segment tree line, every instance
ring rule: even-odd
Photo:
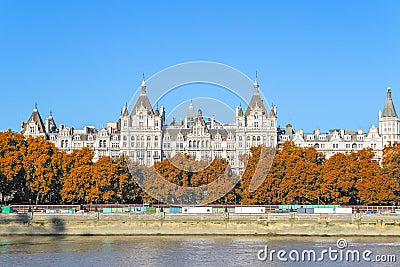
[[[126,159],[122,156],[118,158],[103,157],[93,163],[94,152],[89,148],[85,147],[68,154],[56,148],[54,144],[40,137],[26,139],[21,134],[10,131],[0,132],[0,186],[1,202],[48,204],[121,203],[157,202],[141,189],[137,181],[145,173],[156,173],[173,184],[186,187],[195,187],[208,184],[225,175],[239,182],[232,188],[228,185],[220,185],[218,189],[229,193],[214,201],[214,204],[337,204],[396,205],[400,186],[400,143],[390,144],[384,148],[381,164],[374,159],[374,153],[370,148],[346,154],[338,153],[327,159],[312,147],[304,148],[298,147],[290,142],[285,142],[272,158],[271,151],[261,146],[251,147],[249,155],[242,155],[241,159],[246,167],[240,179],[234,173],[224,171],[230,168],[226,159],[215,159],[211,162],[193,160],[188,155],[178,154],[173,159],[156,162],[153,167],[135,166],[134,171],[130,171]],[[158,187],[159,193],[166,196],[170,193],[167,188]],[[250,190],[256,183],[256,190]]]

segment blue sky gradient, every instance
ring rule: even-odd
[[[278,105],[278,121],[281,126],[290,123],[309,132],[318,127],[323,131],[334,128],[362,129],[367,130],[371,124],[377,124],[378,110],[383,108],[387,86],[391,86],[395,106],[400,110],[400,1],[159,1],[12,1],[2,0],[0,4],[0,75],[1,106],[0,130],[12,129],[19,132],[21,119],[27,120],[36,102],[43,118],[52,110],[56,123],[78,128],[87,125],[101,126],[118,119],[121,106],[129,101],[140,84],[142,71],[149,77],[169,66],[185,62],[198,60],[218,62],[232,66],[252,78],[258,70],[260,87],[268,102]],[[195,90],[192,97],[204,96],[214,91],[213,87],[204,85],[203,89]],[[171,96],[164,99],[164,104],[169,111],[178,105],[177,98]]]

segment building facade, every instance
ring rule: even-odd
[[[386,100],[383,111],[379,111],[379,126],[372,125],[366,133],[361,129],[356,130],[335,129],[322,133],[318,128],[311,133],[304,133],[302,129],[297,131],[289,124],[283,129],[278,129],[278,142],[280,145],[286,141],[293,141],[297,146],[306,147],[313,147],[318,151],[323,153],[328,158],[337,153],[348,153],[366,148],[372,148],[375,153],[375,159],[379,161],[382,157],[383,147],[391,142],[400,142],[399,116],[398,118],[393,102],[390,87],[388,87]]]
[[[94,160],[104,156],[117,157],[123,154],[142,165],[151,166],[157,161],[172,157],[178,153],[185,153],[198,160],[209,160],[215,158],[224,158],[228,160],[233,171],[239,174],[243,171],[244,165],[239,159],[240,155],[248,153],[250,148],[261,144],[271,147],[277,146],[278,139],[277,118],[277,107],[273,106],[271,110],[267,110],[259,93],[259,85],[257,79],[254,83],[253,94],[245,113],[240,105],[235,108],[235,123],[218,123],[214,117],[205,120],[200,109],[196,112],[191,102],[183,120],[178,123],[174,120],[171,124],[166,124],[165,107],[153,109],[147,96],[147,86],[143,79],[141,86],[141,93],[131,112],[126,105],[122,107],[121,114],[117,122],[107,124],[106,128],[98,129],[86,126],[82,129],[69,128],[61,124],[57,127],[52,114],[43,122],[36,106],[27,122],[21,122],[21,132],[26,136],[41,136],[53,142],[57,148],[69,153],[75,149],[86,147],[91,147],[95,151]]]
[[[198,160],[207,160],[215,158],[224,158],[228,160],[234,172],[240,175],[243,170],[243,162],[239,160],[240,156],[249,152],[250,147],[262,144],[271,147],[280,146],[287,141],[293,141],[297,146],[306,147],[312,147],[329,157],[336,153],[347,153],[365,148],[373,148],[376,160],[381,160],[383,147],[390,142],[400,141],[399,118],[396,113],[391,94],[391,89],[387,88],[387,96],[383,111],[379,113],[379,127],[372,125],[366,133],[361,129],[356,131],[352,130],[336,129],[322,133],[318,128],[312,133],[304,133],[302,129],[297,131],[289,124],[283,129],[277,127],[277,107],[273,106],[271,110],[267,110],[259,93],[258,80],[254,82],[253,95],[245,112],[240,105],[235,108],[235,122],[230,124],[218,123],[214,117],[205,120],[200,109],[196,112],[191,102],[184,118],[178,124],[175,120],[169,124],[166,124],[165,107],[153,108],[147,96],[147,87],[143,78],[139,97],[131,112],[127,106],[123,106],[117,122],[111,122],[99,130],[94,127],[86,126],[82,129],[74,129],[61,124],[57,127],[52,114],[43,121],[36,106],[27,122],[21,122],[21,132],[26,136],[41,136],[53,142],[57,148],[68,153],[76,149],[88,147],[94,150],[94,160],[107,156],[115,158],[124,155],[143,165],[151,166],[156,162],[171,157],[179,153],[185,153]]]

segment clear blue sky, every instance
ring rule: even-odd
[[[87,125],[103,126],[107,121],[117,121],[122,105],[129,101],[140,84],[142,72],[150,76],[165,68],[178,63],[199,60],[220,62],[236,68],[252,78],[258,70],[261,90],[269,102],[278,105],[278,121],[281,126],[291,123],[298,129],[303,127],[306,132],[318,128],[325,130],[336,128],[356,129],[360,127],[366,130],[372,124],[377,124],[378,110],[383,108],[387,86],[391,86],[396,107],[400,113],[400,1],[165,1],[11,1],[1,0],[0,5],[0,90],[1,94],[0,113],[0,130],[12,129],[19,132],[21,119],[27,120],[36,101],[43,118],[52,110],[57,124],[61,123],[77,128]],[[168,108],[175,105],[171,97],[163,103]]]

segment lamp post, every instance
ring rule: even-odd
[[[398,182],[395,178],[394,183],[394,189],[395,203],[395,207],[397,210],[398,202]]]

